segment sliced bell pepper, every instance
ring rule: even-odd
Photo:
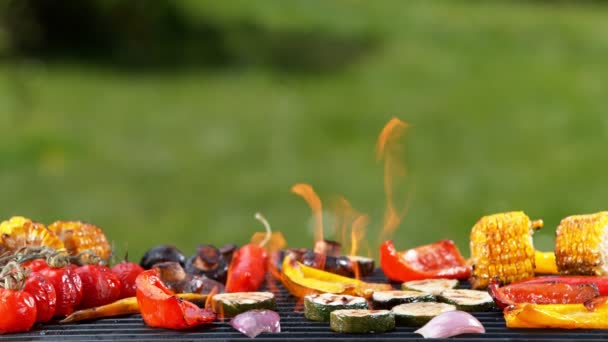
[[[535,253],[535,274],[559,274],[556,263],[556,260],[554,252],[543,252],[536,250]]]
[[[560,283],[573,285],[590,284],[594,284],[598,289],[600,296],[608,296],[608,276],[539,276],[541,277],[536,277],[514,283],[512,284],[520,284],[524,285],[535,284]]]
[[[508,328],[550,328],[573,329],[608,329],[608,304],[606,300],[600,296],[592,301],[598,304],[593,307],[589,308],[584,304],[537,304],[525,303],[507,307],[504,311],[504,317]]]
[[[282,282],[292,295],[299,297],[303,297],[309,294],[323,293],[350,294],[370,298],[374,291],[391,290],[392,286],[389,284],[383,284],[369,283],[359,280],[342,276],[310,267],[306,266],[295,260],[291,255],[287,255],[283,260],[281,278]]]
[[[573,285],[561,283],[515,284],[499,287],[498,282],[491,282],[488,287],[488,291],[495,301],[498,307],[503,309],[510,305],[524,303],[547,304],[566,304],[583,303],[598,296],[599,292],[597,288],[594,284],[583,284]]]
[[[452,240],[441,240],[434,243],[421,246],[402,252],[397,252],[392,241],[387,241],[382,244],[380,250],[380,258],[382,270],[389,279],[400,282],[436,278],[467,279],[471,274],[471,269]]]
[[[157,327],[171,329],[187,329],[198,325],[210,323],[214,321],[216,317],[214,313],[206,309],[200,308],[193,303],[182,299],[177,296],[163,284],[159,277],[157,269],[150,269],[139,274],[136,279],[136,296],[142,318],[146,324],[152,327]]]

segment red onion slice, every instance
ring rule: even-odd
[[[236,315],[230,322],[231,326],[242,333],[252,338],[254,338],[262,332],[269,332],[273,333],[281,331],[280,326],[280,318],[278,314],[271,310],[252,310]]]
[[[467,312],[459,311],[449,311],[439,315],[430,320],[426,325],[425,325],[414,332],[420,334],[425,338],[444,338],[458,335],[466,333],[485,333],[485,329],[481,323],[473,316]]]

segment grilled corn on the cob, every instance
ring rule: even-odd
[[[64,249],[64,245],[57,235],[42,224],[33,221],[27,218],[19,216],[16,216],[0,223],[0,243],[1,249],[5,252],[14,252],[24,247],[45,246],[58,250]]]
[[[74,255],[84,252],[90,252],[105,261],[110,257],[111,252],[111,248],[105,235],[100,228],[92,224],[79,221],[57,221],[49,226],[50,230],[56,233],[63,242],[69,254]],[[84,260],[88,259],[85,255]]]
[[[608,275],[608,212],[600,212],[592,214],[570,216],[563,219],[556,230],[555,249],[556,261],[559,272],[563,274],[590,275]]]
[[[500,213],[482,217],[473,227],[470,236],[470,246],[473,269],[470,281],[473,288],[486,288],[490,281],[495,278],[506,284],[534,276],[535,251],[532,241],[532,231],[543,226],[542,220],[532,221],[522,211],[514,212]]]

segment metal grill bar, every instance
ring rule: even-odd
[[[205,327],[199,327],[186,331],[177,331],[148,328],[138,314],[133,316],[62,325],[56,324],[46,324],[35,327],[32,331],[20,334],[0,335],[0,341],[164,341],[222,341],[231,340],[252,341],[248,337],[236,331],[227,322],[216,322]],[[329,327],[329,323],[313,322],[305,320],[302,312],[295,312],[296,299],[290,296],[284,288],[277,286],[281,289],[277,297],[277,311],[280,315],[282,332],[275,334],[262,334],[255,340],[308,341],[381,340],[410,341],[423,340],[420,335],[412,333],[417,328],[409,327],[398,327],[393,331],[381,334],[356,335],[334,333]],[[608,332],[604,330],[576,330],[524,329],[507,329],[501,312],[478,312],[474,314],[486,328],[486,334],[467,334],[456,337],[457,340],[474,342],[501,341],[564,341],[568,340],[587,341],[608,341]],[[366,280],[375,282],[387,282],[382,272],[378,271]],[[464,282],[461,287],[469,287]]]

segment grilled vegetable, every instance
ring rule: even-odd
[[[346,294],[360,296],[367,298],[371,297],[374,291],[381,291],[393,289],[390,284],[379,284],[369,283],[356,279],[345,277],[306,266],[294,260],[291,255],[287,255],[284,259],[282,267],[281,281],[291,294],[297,297],[303,297],[310,294],[321,293],[327,293]]]
[[[317,240],[314,245],[314,253],[323,255],[328,256],[339,257],[341,254],[341,244],[335,241],[327,240]]]
[[[35,302],[37,311],[36,318],[36,322],[46,322],[52,319],[55,313],[57,302],[57,297],[56,292],[52,284],[45,277],[38,273],[34,272],[29,274],[25,283],[24,291],[32,295]]]
[[[42,224],[33,221],[24,217],[16,216],[0,223],[0,250],[11,253],[15,252],[25,247],[40,246],[46,246],[56,250],[60,250],[64,248],[64,244],[57,235]]]
[[[235,251],[239,248],[238,247],[237,245],[232,243],[228,243],[220,247],[219,250],[221,254],[224,261],[229,264]]]
[[[378,291],[373,293],[372,297],[373,309],[390,309],[395,306],[400,304],[418,302],[429,302],[435,300],[435,296],[431,294],[417,291],[402,291],[395,290],[391,291]]]
[[[364,298],[346,295],[339,295],[326,293],[324,294],[315,294],[304,297],[304,315],[307,319],[317,321],[324,321],[326,322],[330,320],[330,314],[332,311],[346,309],[367,309],[367,302]]]
[[[179,263],[167,261],[155,264],[153,268],[157,270],[159,277],[166,287],[175,292],[180,293],[197,293],[201,294],[216,293],[220,293],[224,292],[224,285],[212,279],[208,278],[203,275],[194,275],[186,273]]]
[[[542,252],[537,250],[535,253],[535,274],[559,274],[557,267],[556,262],[555,252]]]
[[[185,263],[185,257],[183,253],[173,246],[167,245],[157,245],[146,252],[140,261],[140,265],[145,269],[149,269],[153,267],[157,263],[168,261],[178,262],[183,267]]]
[[[100,265],[86,265],[75,268],[75,271],[81,279],[82,285],[82,297],[77,307],[79,309],[83,309],[100,306],[114,302],[120,298],[121,288],[120,281],[117,275],[113,273],[109,267]]]
[[[496,306],[491,296],[485,291],[462,289],[452,289],[443,291],[438,297],[439,300],[446,303],[456,305],[457,309],[464,311],[490,311],[496,309]]]
[[[272,232],[269,224],[261,214],[256,213],[255,218],[263,223],[267,233],[267,239],[263,240],[258,244],[247,244],[238,249],[234,254],[228,269],[228,275],[225,290],[228,292],[240,292],[257,291],[261,286],[266,274],[268,258],[267,253],[263,247],[270,239]]]
[[[395,328],[395,319],[393,314],[387,310],[376,310],[354,309],[347,309],[343,310],[337,310],[330,313],[330,325],[332,330],[341,333],[373,333],[384,332],[392,330]]]
[[[222,316],[227,317],[231,317],[246,311],[256,309],[266,309],[275,310],[275,299],[274,294],[267,292],[233,292],[231,293],[226,293],[214,295],[211,300],[212,310]]]
[[[55,233],[63,242],[68,253],[75,256],[83,252],[90,252],[101,259],[104,262],[108,260],[111,254],[111,248],[103,231],[98,227],[92,224],[78,221],[57,221],[50,225],[49,229]],[[83,256],[84,262],[93,262],[93,259],[89,256]]]
[[[485,329],[479,320],[467,312],[459,311],[447,311],[435,317],[420,329],[413,332],[419,334],[420,334],[425,338],[445,338],[468,333],[485,333]]]
[[[380,258],[382,270],[389,279],[402,282],[414,280],[437,278],[467,279],[470,274],[470,268],[466,263],[453,241],[449,240],[442,240],[435,243],[421,246],[402,252],[396,250],[392,241],[387,241],[382,244],[380,250]]]
[[[605,261],[608,256],[608,250],[606,249],[608,229],[608,212],[600,212],[593,214],[569,216],[563,219],[560,223],[556,231],[555,246],[555,254],[558,271],[563,274],[584,275],[608,275],[608,262]]]
[[[79,321],[126,315],[136,314],[140,313],[139,305],[135,296],[120,299],[112,303],[87,309],[76,311],[59,322],[62,323],[70,323]],[[183,294],[176,294],[176,296],[184,300],[197,304],[197,306],[203,306],[208,296],[194,293],[185,293]]]
[[[178,262],[168,261],[155,263],[152,269],[158,270],[157,271],[158,276],[165,286],[169,289],[175,292],[184,292],[183,289],[188,276],[182,266]]]
[[[608,329],[608,297],[598,297],[587,304],[537,304],[523,303],[507,307],[504,311],[504,316],[507,328],[549,328],[572,329]]]
[[[112,272],[116,274],[120,280],[121,291],[119,299],[120,298],[134,297],[136,292],[135,280],[138,274],[144,271],[144,270],[141,266],[132,262],[124,261],[117,264],[112,267]]]
[[[231,319],[230,324],[232,327],[251,338],[254,338],[264,332],[276,333],[281,331],[279,314],[271,310],[251,310],[240,314]]]
[[[494,299],[496,304],[502,309],[510,305],[521,303],[550,304],[562,304],[583,303],[598,296],[599,292],[597,286],[593,284],[585,284],[573,285],[555,282],[551,283],[537,283],[533,284],[523,283],[516,283],[501,287],[496,282],[492,282],[488,287],[488,291]]]
[[[445,290],[457,288],[459,285],[459,281],[455,279],[430,279],[426,280],[419,280],[406,282],[401,285],[402,290],[410,290],[419,291],[436,295],[438,295]]]
[[[444,312],[456,310],[456,306],[450,304],[433,302],[418,302],[416,303],[411,303],[401,304],[394,307],[391,310],[395,317],[396,325],[414,326],[420,326],[426,323],[436,316]]]
[[[542,220],[532,221],[522,212],[507,212],[482,217],[473,227],[470,236],[471,257],[473,264],[473,269],[470,281],[473,288],[486,288],[491,280],[496,278],[505,285],[516,281],[533,277],[535,264],[535,252],[532,242],[532,231],[543,226]]]
[[[563,284],[576,285],[593,284],[598,288],[600,296],[608,296],[608,276],[602,276],[604,277],[596,276],[541,276],[518,282],[514,284],[520,285],[535,284],[559,283]]]
[[[357,274],[360,276],[365,276],[374,271],[374,259],[357,256],[328,256],[316,253],[312,251],[307,251],[297,260],[308,266],[340,275],[353,277]]]
[[[208,278],[216,280],[225,284],[227,275],[229,262],[225,262],[223,255],[219,249],[211,245],[199,245],[197,249],[197,253],[186,260],[185,269],[187,273],[194,275],[203,275]]]
[[[4,287],[0,287],[0,318],[0,334],[29,331],[35,323],[37,316],[36,300],[33,295],[23,290],[25,283],[27,277],[24,270],[15,262],[10,262],[4,267],[0,273],[0,280],[4,283]]]
[[[156,268],[142,272],[136,277],[136,296],[142,317],[145,323],[150,326],[171,329],[185,329],[214,321],[216,317],[214,313],[208,310],[200,308],[193,303],[186,301],[175,296],[173,292],[166,288],[158,276]]]

